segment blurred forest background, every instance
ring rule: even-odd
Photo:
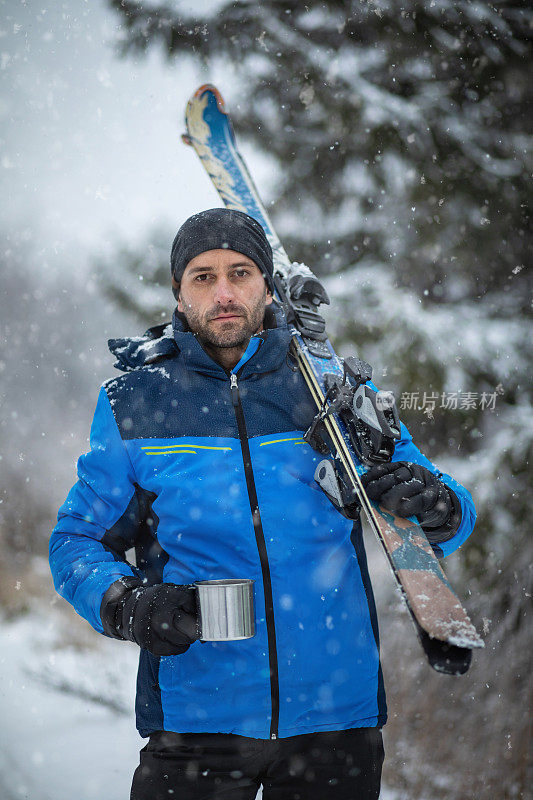
[[[437,0],[328,0],[201,3],[193,13],[189,4],[108,0],[108,13],[113,16],[117,57],[127,62],[158,50],[176,82],[192,62],[200,82],[216,82],[232,115],[241,149],[259,159],[259,189],[290,257],[305,262],[325,280],[332,300],[328,323],[333,341],[344,354],[356,352],[374,365],[375,382],[396,392],[403,418],[423,452],[470,488],[479,513],[471,540],[444,565],[487,641],[467,676],[456,679],[430,673],[391,586],[379,589],[383,660],[390,710],[385,784],[403,800],[524,799],[531,796],[531,610],[533,546],[531,461],[533,436],[532,385],[533,350],[530,191],[532,169],[532,14],[522,3]],[[56,506],[73,481],[72,463],[83,446],[99,380],[111,374],[101,336],[136,333],[171,316],[168,255],[175,228],[157,219],[142,238],[118,236],[93,258],[86,275],[46,279],[46,266],[27,228],[8,232],[2,268],[2,471],[0,600],[9,615],[22,614],[43,588],[42,560]],[[55,476],[53,492],[42,478],[52,470]],[[179,165],[171,164],[180,195]]]

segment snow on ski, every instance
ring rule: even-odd
[[[354,452],[346,425],[339,414],[334,412],[330,386],[336,377],[339,387],[346,376],[345,362],[338,358],[325,333],[323,320],[315,311],[320,302],[329,302],[320,282],[305,265],[291,263],[270,221],[246,166],[237,148],[233,129],[220,92],[214,86],[204,85],[197,90],[187,105],[185,143],[193,146],[226,206],[247,213],[261,223],[272,246],[278,301],[294,313],[292,351],[317,406],[321,428],[333,458],[350,490],[356,495],[370,525],[382,544],[430,665],[438,671],[450,674],[464,674],[470,665],[472,649],[485,646],[446,577],[421,527],[414,519],[402,519],[379,507],[368,499],[359,479],[366,469]],[[358,359],[347,359],[363,365]],[[366,376],[360,375],[363,384]]]

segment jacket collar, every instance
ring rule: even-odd
[[[117,359],[114,366],[123,371],[132,371],[168,358],[174,358],[180,353],[189,369],[226,379],[227,375],[226,371],[206,353],[195,335],[186,329],[186,323],[182,315],[175,310],[171,322],[149,328],[143,336],[112,339],[108,340],[109,349]],[[256,336],[259,340],[259,346],[255,350],[253,345],[248,347],[246,355],[240,362],[241,366],[238,370],[239,376],[245,378],[255,373],[262,373],[276,370],[285,359],[290,341],[291,335],[279,306],[274,304],[268,308],[270,312],[265,319],[266,329]]]
[[[237,371],[240,377],[245,378],[253,374],[272,371],[279,367],[285,359],[290,341],[291,335],[280,309],[275,309],[269,321],[278,327],[267,327],[260,334],[256,334],[252,339],[259,339],[259,347],[248,346],[246,355],[238,362],[241,366]],[[206,353],[195,334],[185,329],[186,325],[183,316],[175,310],[172,322],[174,337],[177,346],[189,369],[227,379],[227,372]]]

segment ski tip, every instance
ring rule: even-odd
[[[233,128],[230,117],[226,110],[224,100],[219,90],[212,84],[203,84],[197,89],[188,102],[185,112],[185,123],[186,131],[185,135],[189,137],[190,143],[197,149],[197,143],[206,144],[204,138],[211,135],[213,128],[224,129],[237,150]]]
[[[203,84],[197,89],[191,98],[190,103],[197,99],[199,99],[206,93],[210,93],[215,96],[218,108],[222,113],[226,114],[225,102],[219,90],[212,84]]]

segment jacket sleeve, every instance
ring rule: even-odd
[[[136,571],[125,559],[124,552],[134,544],[138,529],[135,477],[129,457],[117,427],[106,391],[102,388],[99,396],[90,434],[90,451],[79,458],[77,466],[78,478],[59,511],[57,524],[51,536],[49,552],[51,570],[57,592],[73,605],[76,611],[90,623],[95,630],[103,632],[100,611],[102,598],[113,582],[121,578],[136,576]]]
[[[476,513],[474,504],[470,493],[451,476],[441,472],[429,459],[425,457],[414,443],[412,437],[404,424],[401,422],[401,438],[396,445],[392,460],[413,462],[425,467],[438,477],[441,481],[453,490],[461,505],[462,519],[456,534],[446,541],[433,545],[436,554],[440,557],[446,556],[455,551],[471,535],[476,519]]]

